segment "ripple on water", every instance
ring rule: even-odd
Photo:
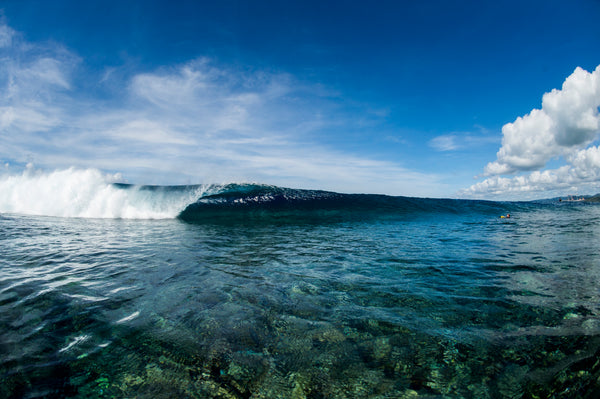
[[[560,223],[551,223],[544,210],[517,215],[509,226],[481,215],[364,223],[289,226],[257,225],[191,225],[176,221],[119,221],[16,217],[0,217],[0,346],[0,371],[3,378],[0,397],[26,397],[136,397],[360,397],[561,397],[559,392],[596,392],[600,369],[597,337],[600,331],[599,259],[598,228],[582,219],[600,220],[595,213],[559,214]]]

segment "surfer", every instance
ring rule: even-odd
[[[510,218],[510,213],[507,213],[506,217],[505,215],[501,215],[500,218]]]

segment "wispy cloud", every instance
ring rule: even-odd
[[[15,31],[5,24],[4,24],[0,22],[0,48],[7,47],[9,47],[12,43],[12,39],[15,33]]]
[[[502,129],[503,138],[501,147],[497,154],[497,160],[489,163],[485,168],[484,175],[487,179],[462,191],[460,195],[479,196],[518,193],[535,193],[590,186],[600,182],[600,158],[597,147],[593,145],[600,133],[600,65],[591,73],[578,67],[564,82],[561,90],[555,89],[543,96],[542,109],[535,109],[523,117],[518,117],[514,122],[504,125]],[[557,169],[543,170],[550,160],[561,158],[567,164]],[[522,173],[512,178],[499,176]],[[527,175],[522,172],[532,172]]]
[[[476,126],[476,131],[454,132],[438,136],[431,139],[427,144],[436,151],[445,152],[471,150],[483,146],[499,142],[499,140],[486,129],[480,126]]]
[[[429,145],[433,148],[439,151],[452,151],[461,148],[457,141],[457,135],[441,135],[443,136],[438,136],[434,138],[429,141]]]
[[[109,172],[120,172],[132,182],[162,184],[225,182],[235,180],[254,181],[299,187],[308,187],[345,191],[436,196],[448,191],[438,176],[410,170],[395,162],[373,159],[320,144],[318,138],[329,129],[342,129],[365,125],[365,120],[344,108],[336,93],[321,86],[299,81],[285,73],[234,68],[206,58],[127,75],[112,67],[96,75],[85,71],[85,60],[54,43],[27,43],[6,25],[0,24],[0,57],[7,61],[0,69],[0,160],[23,165],[32,160],[39,166],[47,168],[86,167],[100,168]],[[85,78],[88,84],[121,89],[113,99],[97,99],[79,90]]]

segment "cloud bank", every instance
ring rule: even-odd
[[[600,179],[600,149],[595,143],[600,133],[600,65],[591,73],[578,67],[564,82],[561,90],[555,89],[543,96],[541,109],[534,109],[530,113],[503,126],[502,131],[503,136],[502,145],[497,154],[497,160],[489,163],[484,170],[484,176],[489,178],[462,191],[461,195],[474,196],[533,193],[544,191],[558,192],[567,190],[594,189],[598,190]],[[563,160],[567,164],[556,169],[542,170],[552,160]],[[500,175],[521,174],[511,178]]]
[[[131,74],[117,66],[107,66],[105,70],[92,72],[80,57],[56,43],[30,43],[8,26],[0,24],[0,162],[23,166],[31,161],[38,167],[54,169],[79,168],[99,168],[109,173],[121,172],[131,183],[150,184],[220,183],[230,181],[250,181],[304,188],[317,188],[343,191],[438,196],[447,190],[438,176],[416,172],[396,163],[366,157],[321,144],[321,138],[329,131],[365,125],[365,120],[344,108],[337,94],[298,80],[285,73],[227,66],[206,58],[198,58],[184,63]]]

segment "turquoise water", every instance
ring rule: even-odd
[[[233,194],[210,196],[188,208],[178,218],[158,220],[67,218],[0,214],[0,397],[279,398],[555,398],[597,397],[600,393],[600,207],[592,204],[518,203],[410,199],[375,196],[331,196],[318,192],[299,192],[243,193],[236,189]],[[509,211],[511,219],[497,218]]]

